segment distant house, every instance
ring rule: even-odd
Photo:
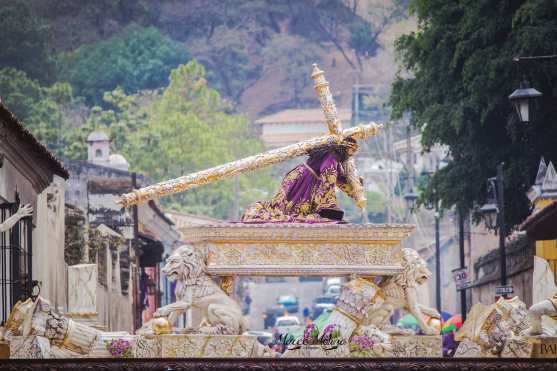
[[[32,219],[22,220],[8,231],[0,234],[0,311],[1,321],[5,321],[10,310],[17,300],[29,297],[34,280],[39,282],[41,287],[41,295],[49,299],[53,306],[64,309],[66,305],[66,272],[64,262],[64,198],[65,180],[69,176],[68,172],[59,160],[27,130],[22,122],[18,120],[8,108],[0,102],[0,223],[17,211],[18,204],[31,204],[34,210]]]
[[[283,146],[319,136],[327,134],[328,130],[325,120],[324,114],[321,108],[313,109],[287,109],[261,118],[255,121],[254,124],[260,137],[265,143],[267,147],[272,148]],[[347,127],[351,124],[352,113],[350,109],[338,109],[338,115],[341,122]]]
[[[415,174],[435,172],[440,164],[447,155],[448,153],[448,146],[434,145],[429,151],[425,152],[421,144],[422,135],[418,134],[411,137],[409,146],[407,139],[400,140],[393,143],[393,150],[397,161],[407,166],[408,162],[408,146],[410,149],[410,158],[411,164],[414,168]]]

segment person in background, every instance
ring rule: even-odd
[[[304,324],[306,325],[308,324],[308,320],[310,315],[310,311],[308,307],[304,307],[303,312]]]
[[[450,332],[443,334],[442,338],[443,350],[443,356],[446,357],[453,357],[457,347],[458,347],[458,342],[455,341],[454,336],[455,332],[454,331],[450,331]]]
[[[248,315],[250,312],[250,307],[252,300],[249,294],[250,293],[246,293],[246,296],[244,297],[245,309],[245,315]]]

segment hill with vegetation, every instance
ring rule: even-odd
[[[351,0],[235,0],[147,1],[103,0],[88,2],[65,0],[5,0],[0,7],[0,42],[0,94],[3,100],[42,142],[59,155],[79,159],[86,158],[85,139],[90,130],[102,128],[111,133],[113,150],[124,153],[134,170],[142,172],[155,181],[174,177],[262,150],[264,145],[251,132],[249,124],[256,117],[285,108],[317,106],[310,76],[311,63],[319,63],[326,72],[339,106],[349,107],[353,83],[373,84],[375,103],[379,106],[387,100],[396,70],[392,45],[397,36],[416,27],[407,14],[407,0]],[[226,218],[238,192],[231,180],[165,200],[166,206]],[[253,176],[240,177],[241,205],[269,194],[278,182],[268,170]]]

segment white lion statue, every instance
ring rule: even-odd
[[[241,309],[238,303],[227,295],[209,276],[206,272],[206,265],[205,260],[201,252],[190,246],[185,245],[176,249],[168,259],[162,271],[171,281],[176,281],[176,302],[162,307],[155,312],[154,317],[166,317],[172,327],[178,317],[191,307],[200,309],[203,317],[198,329],[187,329],[188,332],[197,332],[207,334],[215,334],[238,335],[247,330],[247,324],[242,315]],[[147,322],[139,332],[144,333],[149,333],[151,329],[151,323]]]
[[[379,308],[371,307],[367,317],[368,319],[364,325],[374,325],[390,333],[399,331],[395,328],[389,328],[389,321],[395,309],[404,309],[413,315],[416,319],[421,330],[426,334],[431,335],[438,334],[439,330],[429,325],[424,319],[423,313],[431,318],[440,319],[440,315],[436,309],[423,306],[418,303],[417,285],[421,285],[427,281],[431,275],[424,260],[415,250],[405,247],[402,251],[402,263],[403,271],[396,275],[379,284],[380,288],[380,294],[385,300]]]
[[[529,308],[528,313],[528,318],[530,326],[525,333],[528,335],[541,335],[548,331],[547,335],[554,336],[555,330],[554,322],[552,321],[553,326],[543,326],[544,321],[542,320],[542,316],[547,316],[553,319],[557,319],[557,293],[554,293],[553,296],[534,304]]]

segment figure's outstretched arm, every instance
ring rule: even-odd
[[[4,223],[0,224],[0,233],[7,231],[10,229],[21,219],[28,216],[31,216],[33,212],[33,208],[28,204],[27,205],[23,205],[19,207],[18,211],[13,215],[7,219]]]

